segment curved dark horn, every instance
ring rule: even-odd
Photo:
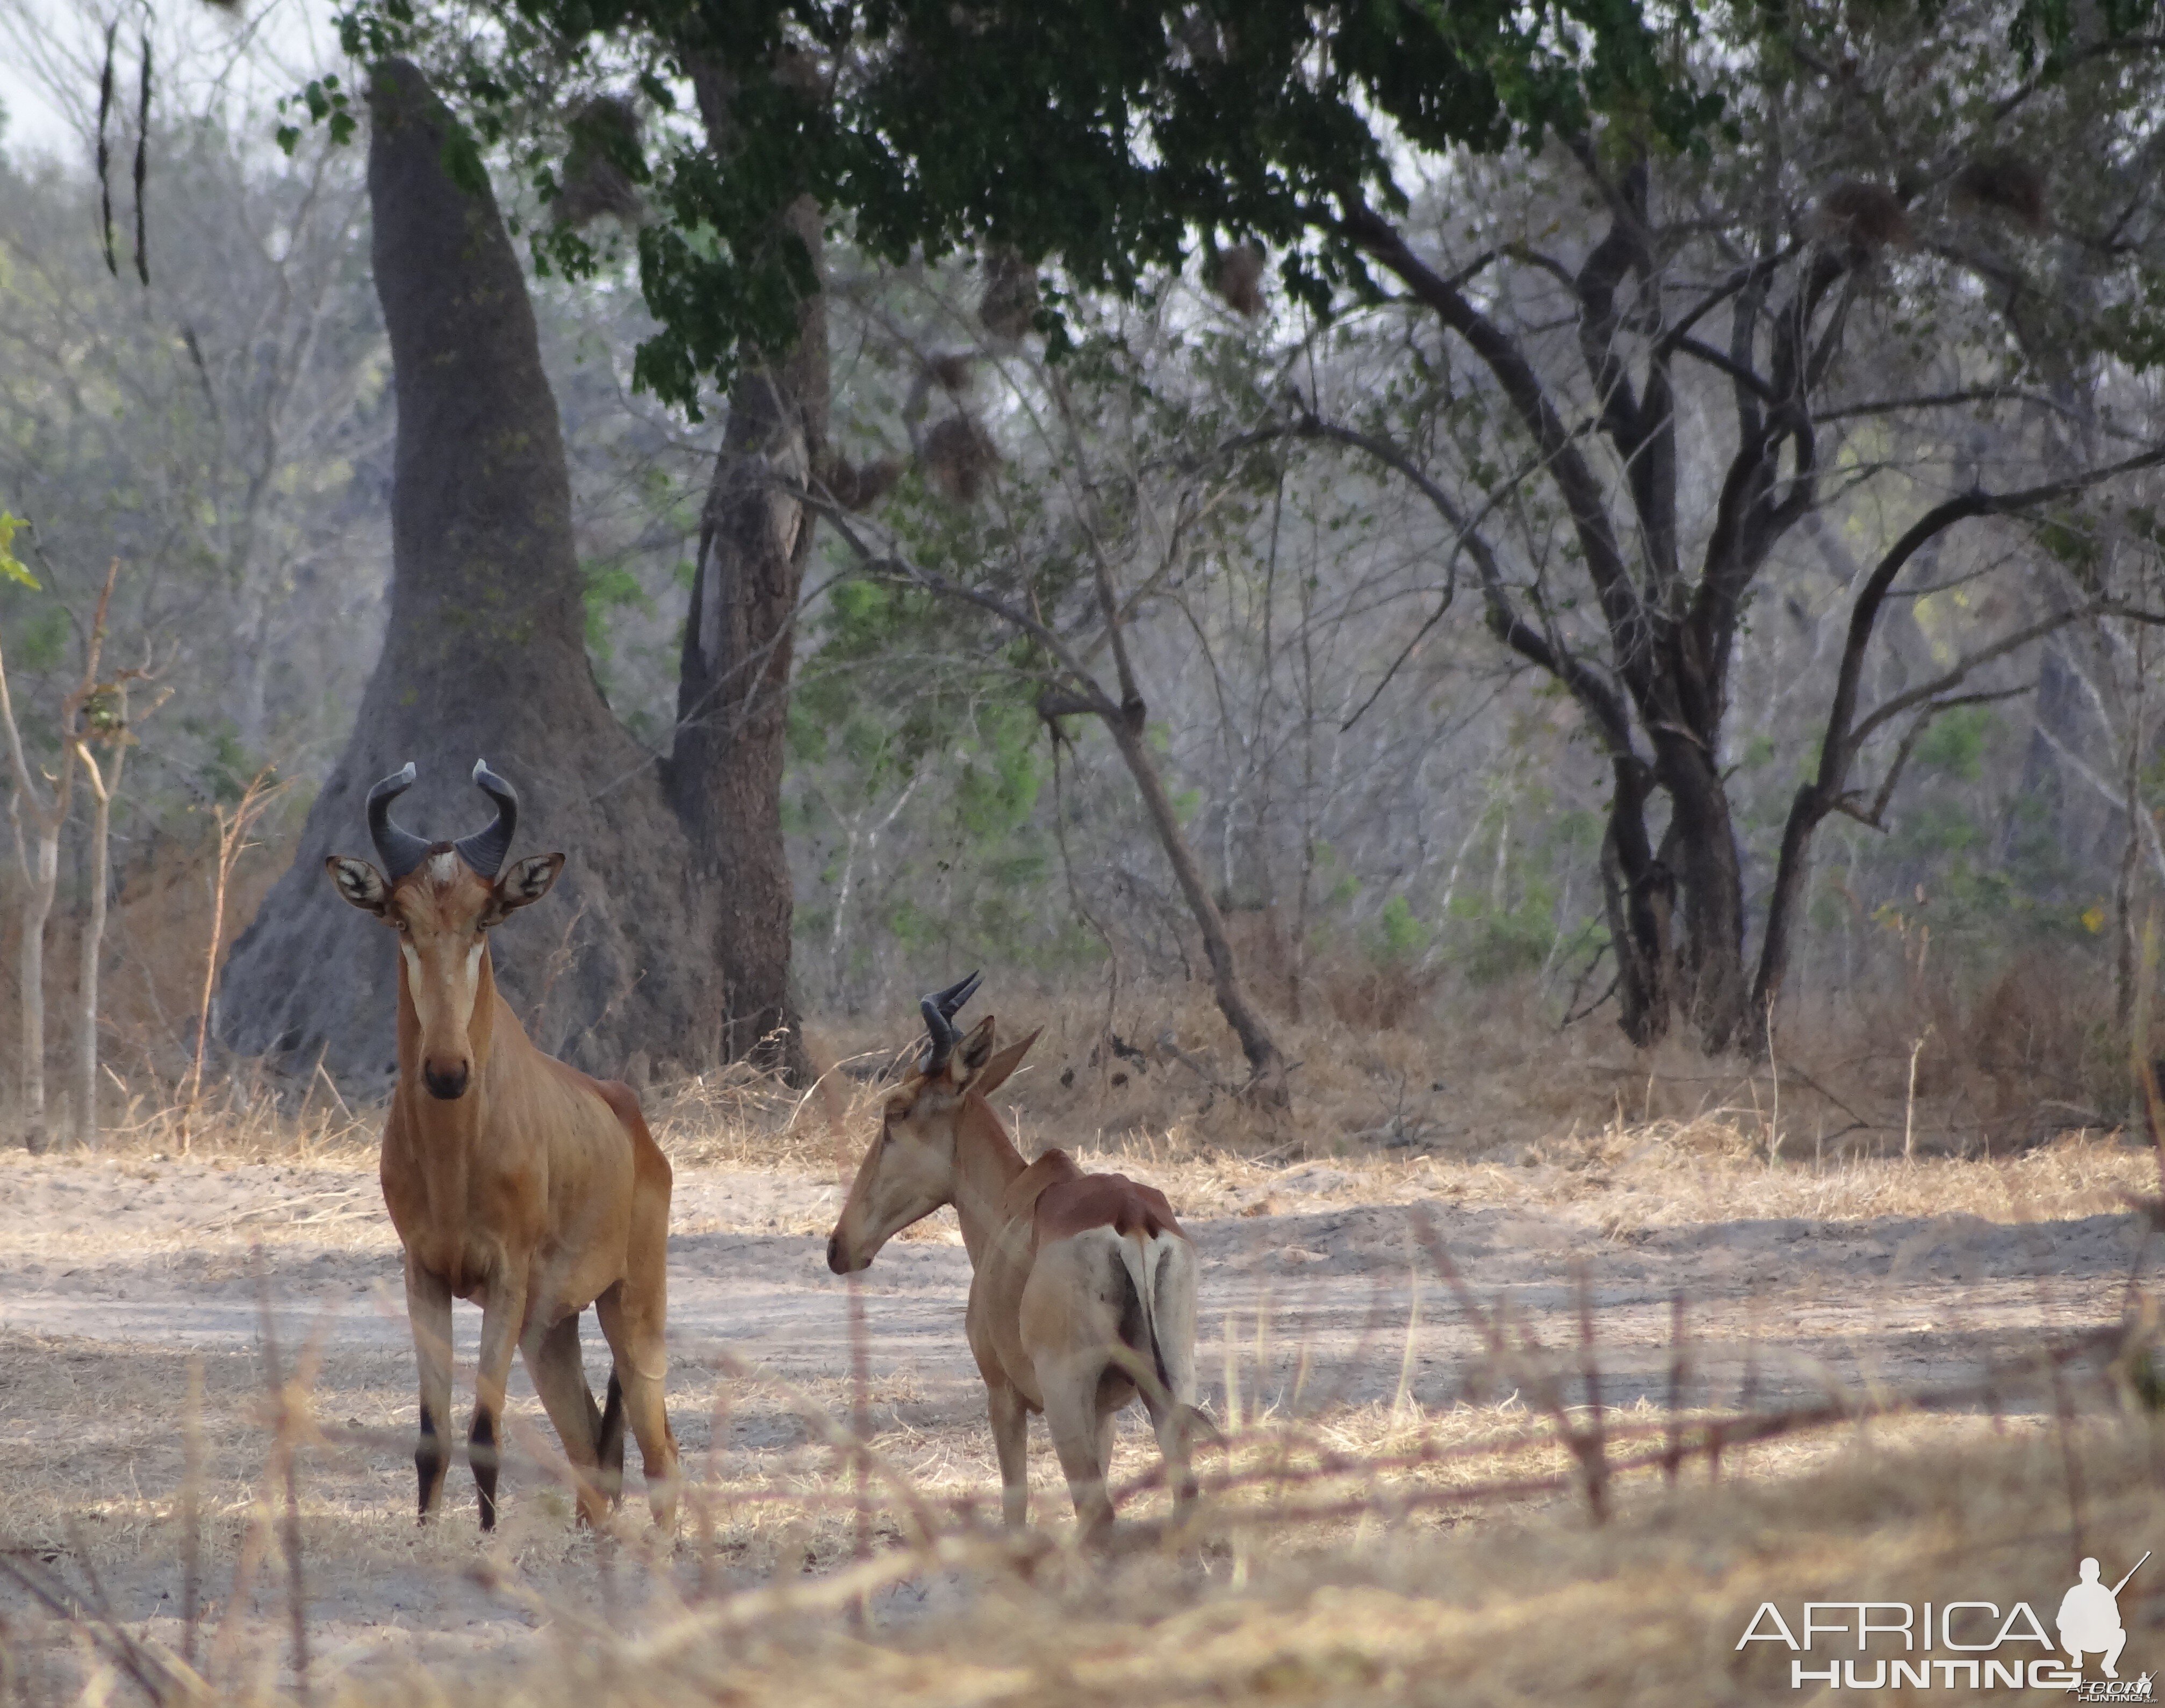
[[[957,1039],[957,1034],[930,996],[920,1000],[920,1011],[924,1017],[930,1043],[919,1061],[919,1072],[929,1075],[940,1071],[945,1065]]]
[[[975,992],[981,980],[981,973],[975,971],[945,990],[927,995],[920,1000],[920,1011],[925,1021],[930,1043],[919,1066],[920,1073],[929,1075],[944,1069],[959,1038],[952,1022],[955,1015]]]
[[[951,1021],[961,1008],[972,999],[982,981],[981,972],[974,970],[971,974],[945,990],[933,994],[930,1000],[936,1004],[946,1018]]]
[[[394,823],[389,817],[390,803],[414,783],[417,775],[416,765],[410,760],[401,770],[377,782],[367,793],[366,812],[371,839],[387,879],[394,883],[419,866],[426,856],[431,844]]]
[[[497,875],[516,829],[519,810],[518,796],[512,786],[488,769],[484,759],[477,759],[471,777],[476,785],[495,801],[498,809],[495,822],[487,828],[458,840],[452,845],[474,870],[487,878]]]

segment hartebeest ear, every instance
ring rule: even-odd
[[[388,885],[380,873],[369,862],[351,857],[333,856],[327,859],[325,867],[342,897],[350,904],[382,917],[385,912],[389,895]]]
[[[536,901],[548,892],[566,862],[566,855],[561,852],[525,858],[513,865],[494,881],[493,897],[479,922],[483,928],[497,924],[510,912]]]
[[[988,1014],[957,1043],[951,1055],[948,1073],[957,1091],[970,1089],[983,1070],[993,1053],[995,1019]]]
[[[988,1096],[1005,1082],[1021,1062],[1042,1032],[1042,1026],[1001,1050],[991,1059],[971,1088],[982,1096]]]

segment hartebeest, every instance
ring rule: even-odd
[[[566,861],[561,853],[527,857],[498,875],[517,824],[518,801],[512,786],[478,762],[472,778],[498,807],[489,828],[453,843],[429,843],[395,824],[388,808],[416,778],[412,763],[370,790],[366,813],[382,873],[365,860],[333,856],[326,865],[342,897],[394,929],[399,953],[397,1080],[384,1131],[379,1171],[387,1206],[404,1249],[405,1289],[419,1369],[419,1502],[424,1523],[439,1501],[445,1480],[451,1398],[450,1300],[478,1302],[483,1312],[469,1448],[484,1532],[495,1526],[499,1429],[513,1348],[516,1344],[578,1477],[578,1516],[595,1523],[620,1492],[625,1416],[640,1443],[656,1522],[673,1522],[678,1458],[664,1408],[666,1234],[672,1176],[629,1085],[596,1080],[540,1051],[495,987],[487,933],[546,893]],[[605,1409],[598,1410],[583,1372],[577,1322],[592,1304],[614,1359]]]
[[[977,974],[920,1002],[930,1042],[913,1074],[884,1101],[880,1133],[863,1159],[828,1245],[828,1265],[836,1274],[863,1270],[892,1236],[945,1205],[954,1204],[973,1271],[966,1316],[967,1340],[985,1384],[1009,1524],[1026,1523],[1028,1413],[1044,1413],[1086,1539],[1101,1538],[1114,1520],[1108,1480],[1114,1416],[1140,1393],[1151,1416],[1181,1508],[1195,1498],[1189,1458],[1193,1432],[1215,1432],[1193,1402],[1197,1264],[1193,1248],[1161,1192],[1116,1174],[1087,1174],[1058,1148],[1026,1164],[987,1099],[1014,1072],[1039,1034],[1035,1031],[996,1054],[991,1016],[959,1038],[952,1019],[977,985]]]

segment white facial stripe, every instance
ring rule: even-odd
[[[466,958],[461,1000],[466,1022],[470,1026],[477,999],[478,985],[478,969],[484,947],[483,942],[477,939],[470,949]]]
[[[426,1033],[433,1025],[433,993],[424,976],[423,964],[417,948],[410,940],[401,940],[399,946],[407,969],[408,990],[421,1028]],[[459,988],[454,994],[454,1005],[460,1013],[461,1026],[470,1026],[477,1001],[479,965],[485,945],[477,940],[467,951]]]
[[[417,949],[410,941],[401,939],[399,948],[406,966],[408,991],[424,1032],[429,1028],[431,1021],[429,998],[422,974],[422,964]]]
[[[455,851],[447,850],[432,857],[429,863],[429,874],[432,880],[440,884],[449,884],[458,875],[459,860]]]

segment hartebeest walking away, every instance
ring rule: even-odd
[[[450,1305],[454,1296],[480,1304],[483,1311],[469,1448],[484,1531],[496,1523],[499,1430],[513,1348],[518,1347],[577,1477],[580,1520],[597,1522],[620,1490],[625,1418],[639,1441],[656,1522],[673,1522],[679,1456],[664,1408],[666,1237],[672,1175],[627,1085],[595,1080],[539,1050],[495,985],[487,933],[513,912],[542,898],[565,864],[562,853],[529,856],[499,873],[516,828],[519,801],[512,786],[477,762],[472,778],[498,807],[492,825],[457,842],[429,843],[396,825],[388,808],[416,776],[413,764],[371,789],[366,817],[382,872],[365,860],[333,856],[326,865],[341,896],[393,929],[400,957],[397,1080],[383,1135],[380,1180],[404,1253],[405,1288],[419,1369],[419,1507],[424,1522],[439,1503],[445,1476],[452,1388]],[[592,1305],[614,1359],[605,1409],[598,1409],[584,1374],[577,1329],[581,1311]]]
[[[1107,1483],[1115,1415],[1140,1394],[1150,1412],[1180,1507],[1196,1494],[1188,1460],[1194,1433],[1215,1432],[1196,1406],[1193,1350],[1198,1271],[1193,1248],[1161,1192],[1116,1174],[1087,1174],[1058,1148],[1026,1164],[987,1099],[1014,1072],[1039,1034],[1035,1031],[995,1054],[993,1017],[958,1038],[952,1018],[977,988],[976,974],[920,1003],[930,1041],[914,1072],[884,1101],[880,1134],[863,1159],[828,1245],[828,1265],[837,1274],[862,1270],[896,1232],[951,1202],[974,1271],[965,1321],[969,1345],[985,1383],[1009,1524],[1027,1522],[1027,1415],[1044,1413],[1087,1540],[1103,1537],[1114,1516]]]

